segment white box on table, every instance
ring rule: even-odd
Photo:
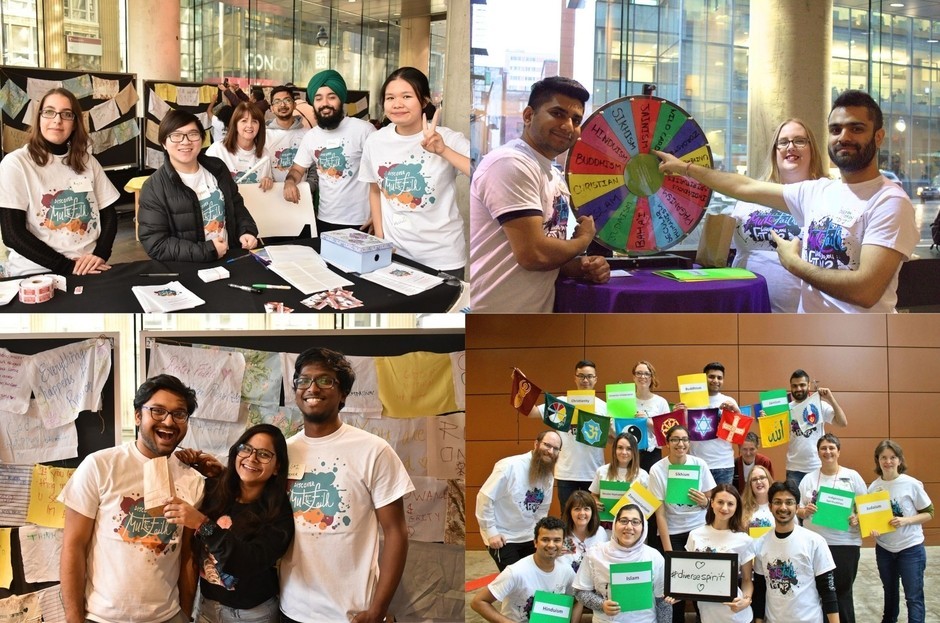
[[[328,262],[338,265],[350,271],[358,273],[367,273],[390,265],[392,260],[392,243],[352,228],[338,230],[320,233],[321,242],[320,251],[321,257]]]

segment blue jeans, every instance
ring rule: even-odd
[[[197,623],[277,623],[280,617],[278,597],[275,596],[251,609],[239,609],[228,607],[216,601],[203,598],[201,602]]]
[[[884,610],[882,623],[896,623],[899,615],[899,578],[904,590],[909,623],[925,623],[924,577],[926,562],[926,550],[922,543],[896,553],[891,552],[877,545],[875,549],[877,566],[884,590]]]
[[[809,472],[803,472],[791,470],[786,470],[786,480],[792,480],[799,487],[802,480]]]
[[[734,468],[730,467],[731,468],[723,468],[709,469],[716,484],[733,484]]]

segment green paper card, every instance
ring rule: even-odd
[[[553,623],[570,622],[574,600],[574,595],[558,594],[546,591],[536,590],[529,618],[529,623]]]
[[[634,418],[637,412],[636,401],[636,392],[634,383],[625,383],[623,384],[611,384],[606,386],[607,412],[608,416],[616,418]]]
[[[761,407],[767,416],[776,415],[780,413],[789,413],[789,406],[786,389],[777,389],[761,392],[759,394],[761,403]]]
[[[610,599],[618,603],[622,612],[638,611],[652,609],[653,603],[652,561],[610,564]]]
[[[609,511],[623,496],[631,488],[631,483],[623,482],[601,480],[599,483],[599,495],[601,503],[603,506],[599,514],[600,521],[613,521],[614,517]]]
[[[811,520],[814,525],[831,528],[836,530],[849,531],[849,518],[852,513],[855,496],[854,492],[827,487],[820,487],[817,494],[816,504],[817,510],[812,516]]]
[[[689,496],[689,490],[699,488],[701,466],[692,464],[685,465],[670,465],[668,469],[668,476],[665,503],[690,505],[694,503]]]

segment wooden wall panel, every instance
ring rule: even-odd
[[[589,351],[593,360],[598,364],[598,374],[602,383],[633,382],[632,367],[637,360],[643,359],[651,362],[656,369],[660,387],[654,392],[678,391],[677,375],[701,373],[705,364],[715,361],[721,362],[726,367],[725,384],[725,391],[734,391],[737,387],[737,345],[646,345],[627,346],[593,346]]]
[[[748,314],[740,316],[740,343],[765,345],[823,344],[853,346],[884,346],[887,342],[887,328],[884,315],[862,314],[857,315],[835,314],[800,315],[795,314]]]
[[[803,369],[822,386],[838,391],[888,391],[888,357],[885,349],[880,347],[825,346],[791,346],[745,345],[740,347],[741,375],[741,388],[754,390],[784,387],[789,389],[789,379],[794,370]]]
[[[923,347],[940,348],[940,315],[932,314],[907,314],[903,315],[888,315],[887,324],[889,341],[892,346],[903,347]]]
[[[899,437],[925,437],[936,438],[940,437],[940,417],[936,417],[940,410],[940,393],[911,393],[897,392],[890,394],[890,434]],[[940,508],[940,499],[937,506]]]
[[[529,314],[509,315],[485,314],[471,314],[466,317],[467,340],[466,344],[467,349],[494,348],[530,348],[544,346],[584,345],[584,316],[571,314],[533,315]]]
[[[904,392],[940,392],[940,348],[888,348],[888,379],[893,389]]]
[[[706,316],[695,314],[633,314],[625,315],[596,314],[587,316],[585,331],[585,344],[589,346],[620,344],[670,345],[677,344],[735,344],[737,340],[737,316],[733,314],[710,314]]]

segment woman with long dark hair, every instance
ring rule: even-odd
[[[562,520],[565,525],[564,553],[558,557],[557,563],[569,564],[576,574],[585,554],[594,545],[606,542],[608,538],[606,530],[600,526],[599,517],[599,509],[592,495],[582,490],[575,490],[568,499],[562,513]]]
[[[278,620],[278,602],[279,582],[275,566],[293,539],[294,527],[292,511],[286,492],[288,457],[285,438],[278,428],[269,424],[258,424],[247,429],[230,449],[226,469],[217,477],[208,479],[204,501],[199,510],[176,498],[164,508],[168,521],[195,529],[194,550],[199,569],[201,598],[198,623],[248,623]]]

